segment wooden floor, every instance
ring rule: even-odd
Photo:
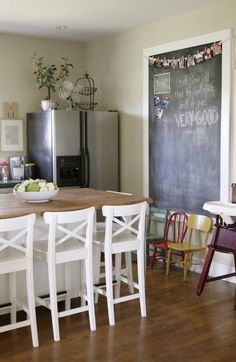
[[[108,325],[105,299],[101,295],[96,310],[97,329],[94,333],[89,331],[87,313],[60,319],[61,342],[53,342],[49,310],[39,308],[37,312],[40,348],[32,348],[30,331],[28,327],[9,332],[1,333],[0,338],[0,361],[107,361],[111,362],[132,361],[184,362],[189,361],[234,361],[236,353],[236,313],[233,308],[235,285],[224,281],[219,281],[207,284],[205,290],[200,298],[195,297],[195,287],[199,275],[192,273],[187,283],[182,283],[182,271],[173,268],[171,275],[166,279],[164,267],[160,265],[154,270],[147,269],[147,304],[148,316],[142,319],[139,313],[139,301],[133,301],[121,304],[115,306],[116,324],[113,328]]]

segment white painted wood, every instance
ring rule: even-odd
[[[92,207],[87,209],[63,212],[44,212],[44,222],[49,225],[48,236],[46,243],[39,241],[34,243],[34,256],[42,261],[46,262],[48,267],[49,292],[50,296],[48,303],[45,303],[44,298],[37,297],[37,301],[51,310],[51,316],[53,328],[53,334],[55,342],[60,340],[59,323],[59,318],[81,312],[88,311],[91,331],[96,329],[93,293],[93,276],[92,243],[92,239],[95,208]],[[81,261],[85,261],[85,285],[83,298],[87,299],[87,305],[74,309],[70,309],[70,301],[66,299],[66,310],[59,313],[57,304],[58,300],[57,295],[57,272],[56,265],[74,262],[80,263]],[[72,287],[68,279],[69,270],[65,268],[65,285],[69,287],[69,298],[72,294],[71,291]],[[81,280],[77,272],[77,284],[79,285]]]
[[[100,294],[106,296],[107,300],[109,322],[110,326],[115,324],[114,304],[139,298],[140,302],[141,316],[146,317],[145,281],[145,218],[147,206],[146,202],[137,204],[122,206],[102,206],[103,215],[106,219],[106,227],[105,232],[96,232],[94,243],[99,246],[100,250],[105,254],[105,271],[106,279],[105,292],[103,287],[95,287],[95,291]],[[120,297],[120,293],[115,290],[115,295],[113,295],[113,274],[112,255],[118,255],[116,262],[115,274],[118,284],[118,290],[120,287],[120,281],[122,281],[129,285],[130,283],[129,272],[127,276],[121,276],[120,257],[121,253],[126,253],[137,252],[138,283],[133,282],[132,286],[138,290],[138,292]]]
[[[0,274],[9,274],[10,304],[11,323],[7,325],[0,327],[0,333],[5,331],[30,325],[33,345],[35,347],[39,346],[35,307],[33,269],[33,229],[36,217],[34,213],[29,215],[16,218],[4,219],[0,219],[0,229],[1,233],[0,238]],[[16,273],[24,271],[26,287],[27,303],[16,297],[16,285],[18,281]],[[27,313],[27,320],[22,322],[17,322],[17,318],[16,314],[17,306],[22,309]]]

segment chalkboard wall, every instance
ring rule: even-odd
[[[150,65],[149,70],[149,166],[150,196],[154,199],[156,206],[173,210],[182,210],[188,212],[204,213],[202,207],[205,201],[219,200],[220,196],[220,140],[221,118],[221,68],[222,58],[220,54],[199,64],[183,69],[165,69]],[[179,58],[184,55],[195,54],[209,44],[158,55],[162,59]]]

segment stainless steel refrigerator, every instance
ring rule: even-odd
[[[27,113],[27,140],[28,162],[36,163],[36,177],[44,178],[49,181],[56,181],[60,187],[67,186],[71,186],[90,187],[104,190],[108,189],[115,190],[119,190],[119,155],[118,150],[119,136],[118,113],[114,112],[86,111],[73,110],[69,111],[53,110],[41,112]]]

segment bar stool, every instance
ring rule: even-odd
[[[125,264],[123,268],[121,270],[122,260],[122,255],[120,254],[116,254],[115,259],[115,265],[113,268],[113,275],[115,279],[116,268],[120,269],[121,273],[122,275],[127,277],[129,281],[128,285],[130,293],[134,293],[133,281],[132,262],[132,253],[127,251],[124,255]],[[96,221],[96,231],[105,231],[105,222],[98,221],[97,223]],[[103,270],[105,265],[104,261],[100,261],[100,273],[99,277],[100,279],[105,277],[105,273],[101,270]],[[130,196],[134,196],[130,193],[122,192],[110,190],[106,190],[106,192]],[[116,292],[116,297],[119,297],[120,281],[116,281],[117,285]],[[97,292],[95,301],[97,304],[98,298],[98,294]],[[115,224],[114,223],[114,228],[118,227],[119,229],[119,225]],[[127,218],[122,219],[126,222],[128,221]],[[102,254],[101,257],[102,259]]]
[[[142,203],[122,206],[103,206],[102,213],[106,220],[106,227],[105,232],[101,231],[96,233],[94,242],[105,255],[105,274],[106,280],[104,286],[95,286],[95,292],[100,294],[106,296],[108,309],[109,323],[111,325],[115,325],[114,304],[136,299],[140,300],[141,317],[146,317],[145,281],[145,221],[147,202]],[[119,297],[113,295],[113,270],[112,255],[136,251],[137,253],[138,282],[133,282],[133,287],[138,290],[138,292]],[[117,263],[115,270],[115,278],[117,282],[116,288],[119,288],[119,281],[123,282],[129,285],[130,281],[127,276],[122,276],[121,269]]]
[[[94,206],[87,209],[63,212],[44,212],[44,220],[49,226],[48,240],[35,242],[34,247],[34,257],[47,263],[48,268],[49,288],[49,300],[41,297],[36,297],[36,301],[40,304],[51,310],[54,341],[60,341],[59,324],[59,318],[87,311],[89,315],[90,329],[95,331],[96,327],[94,307],[93,274],[92,267],[93,263],[92,258],[92,236],[95,210]],[[84,262],[85,266],[85,285],[80,296],[82,301],[81,306],[76,308],[71,309],[70,302],[69,280],[67,264],[74,261]],[[66,283],[65,287],[68,292],[68,297],[66,297],[66,310],[58,312],[56,266],[60,264],[65,264],[65,279]],[[79,284],[84,279],[80,277]],[[87,305],[83,302],[87,300]]]
[[[35,308],[33,269],[33,229],[36,217],[35,214],[30,214],[25,216],[0,220],[0,275],[9,274],[10,298],[10,324],[0,327],[0,333],[11,330],[30,325],[31,329],[32,341],[34,347],[39,347]],[[24,271],[26,279],[27,302],[19,299],[16,294],[17,288],[17,272],[21,272]],[[17,322],[17,307],[25,311],[27,315],[27,320]]]

